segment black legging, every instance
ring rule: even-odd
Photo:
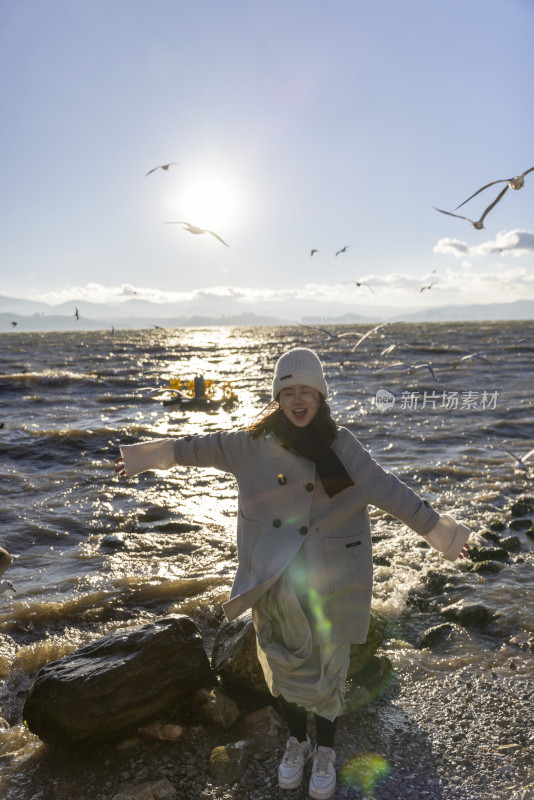
[[[280,694],[279,701],[282,713],[288,727],[290,736],[294,737],[300,742],[306,741],[307,731],[307,711],[303,708],[294,703],[289,703]],[[337,724],[337,718],[331,721],[314,713],[316,733],[317,746],[334,747],[334,740]]]

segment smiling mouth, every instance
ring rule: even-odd
[[[309,409],[304,408],[302,409],[293,409],[293,414],[298,418],[303,418],[306,414],[308,410]]]

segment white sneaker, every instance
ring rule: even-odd
[[[286,749],[278,770],[278,777],[279,787],[286,790],[297,788],[302,783],[304,765],[309,759],[311,755],[311,748],[308,736],[306,737],[306,741],[301,743],[296,738],[291,736],[288,740],[286,745]]]
[[[334,750],[330,747],[318,746],[313,753],[313,763],[312,772],[309,785],[309,796],[315,800],[328,800],[334,792],[336,787],[336,780],[335,763],[336,755]]]

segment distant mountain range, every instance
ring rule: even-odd
[[[181,327],[224,325],[237,326],[307,324],[370,324],[388,321],[393,322],[534,320],[534,300],[521,300],[509,303],[476,304],[430,307],[423,310],[407,310],[399,312],[398,308],[385,306],[376,308],[368,307],[364,309],[367,313],[323,314],[323,305],[317,301],[312,304],[302,301],[272,302],[246,307],[232,299],[207,296],[190,303],[156,303],[139,299],[133,299],[119,303],[94,303],[81,300],[56,305],[0,295],[0,332],[11,329],[31,331],[122,328]],[[80,320],[75,319],[75,308],[79,310]],[[264,313],[255,313],[258,307]],[[317,313],[309,313],[314,307]]]

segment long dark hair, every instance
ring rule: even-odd
[[[247,428],[247,432],[254,438],[266,433],[271,433],[276,426],[277,421],[283,413],[277,401],[271,401]],[[322,394],[319,394],[319,407],[317,413],[310,424],[318,435],[327,437],[332,439],[337,437],[338,427],[332,417],[330,408]]]

